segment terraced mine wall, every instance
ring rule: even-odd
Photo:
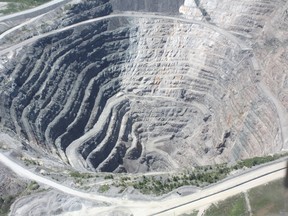
[[[184,0],[160,0],[156,1],[152,0],[141,0],[143,1],[135,0],[127,1],[115,0],[111,0],[110,2],[113,7],[113,11],[133,11],[152,12],[156,12],[168,14],[179,14],[179,10],[180,6],[184,4]]]
[[[141,172],[178,169],[183,168],[183,164],[189,166],[229,162],[244,158],[276,152],[282,148],[279,121],[274,107],[257,85],[257,77],[252,62],[253,53],[234,36],[214,26],[197,22],[188,22],[161,17],[138,16],[120,16],[77,26],[64,31],[59,31],[37,40],[19,51],[16,58],[8,61],[1,72],[0,89],[0,106],[1,128],[16,134],[35,148],[41,148],[49,153],[59,157],[79,170],[85,170],[117,172]],[[80,16],[71,16],[72,24],[85,20],[91,7],[83,4],[87,11]],[[105,6],[100,14],[110,15],[110,8]]]

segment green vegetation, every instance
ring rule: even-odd
[[[287,189],[284,189],[284,183],[282,178],[281,180],[277,180],[269,183],[265,185],[259,186],[252,189],[248,192],[251,208],[253,215],[257,216],[268,215],[287,215],[288,213],[288,193]]]
[[[1,194],[0,199],[0,216],[4,216],[8,215],[11,206],[18,196],[19,197],[26,195],[28,195],[32,192],[30,191],[35,191],[39,189],[40,186],[39,186],[37,182],[33,181],[24,187],[20,186],[22,185],[17,185],[19,189],[17,190],[20,190],[16,193],[8,195]],[[25,188],[26,186],[26,190]]]
[[[287,189],[284,189],[284,180],[280,179],[261,186],[256,187],[248,191],[248,195],[251,207],[252,214],[255,216],[272,215],[288,215],[288,193]],[[224,215],[235,216],[244,216],[249,215],[248,209],[246,205],[244,194],[240,194],[229,198],[216,204],[212,204],[205,212],[205,216],[220,216]]]
[[[167,193],[182,186],[192,185],[200,187],[206,186],[210,184],[215,183],[223,179],[228,176],[231,171],[241,169],[245,167],[251,168],[251,167],[273,161],[287,155],[287,154],[278,154],[273,156],[257,157],[240,161],[235,165],[229,167],[227,163],[213,166],[209,166],[195,167],[195,169],[190,171],[187,170],[186,172],[175,175],[163,177],[143,176],[139,178],[135,179],[131,179],[128,177],[121,177],[120,180],[115,180],[112,186],[121,187],[120,191],[124,191],[127,187],[131,186],[139,191],[144,194],[152,194],[159,195]],[[107,179],[112,177],[106,177]]]
[[[71,171],[70,174],[71,177],[78,178],[86,179],[87,178],[91,178],[94,176],[92,174],[88,173],[81,173],[77,171]]]
[[[83,180],[90,178],[96,177],[96,176],[90,173],[83,173],[76,171],[72,171],[68,174],[72,177],[76,179],[75,180],[76,183],[81,185],[82,187],[83,183]]]
[[[25,10],[31,8],[32,8],[50,1],[51,0],[1,0],[0,2],[8,2],[8,4],[6,8],[2,10],[0,10],[0,13],[5,14],[9,14]]]
[[[83,177],[81,173],[77,171],[72,171],[71,173],[70,171],[70,176],[76,178],[82,178]]]
[[[194,212],[187,214],[187,213],[180,215],[183,216],[197,216],[198,215],[198,211],[192,211]]]
[[[246,167],[250,168],[254,166],[266,163],[276,160],[284,156],[287,156],[287,152],[286,154],[276,154],[272,156],[271,155],[263,157],[256,157],[248,159],[243,160],[237,163],[237,165],[232,168],[237,169],[241,168]]]
[[[205,213],[205,216],[221,216],[225,215],[234,216],[244,216],[249,215],[246,205],[244,194],[241,194],[234,196],[227,199],[216,204],[217,205],[213,204],[209,207]]]
[[[82,179],[95,178],[100,176],[98,175],[96,175],[92,173],[87,173],[75,171],[70,171],[69,175],[74,178],[76,178],[78,182]],[[104,178],[105,180],[110,179],[114,179],[114,175],[112,174],[107,174],[109,175],[105,175]]]
[[[1,216],[5,216],[8,215],[10,208],[10,207],[15,200],[17,198],[13,196],[0,196],[0,214]]]
[[[32,191],[39,189],[40,186],[39,185],[36,181],[32,181],[27,187],[27,190],[31,190],[29,191],[34,190]]]
[[[107,192],[110,188],[111,187],[107,184],[103,184],[105,185],[101,185],[98,190],[98,192],[102,193]]]
[[[31,165],[35,165],[39,166],[40,165],[39,162],[34,160],[25,158],[24,160],[24,164],[27,166]]]
[[[114,179],[114,176],[111,174],[107,175],[103,178],[106,179]]]
[[[197,167],[192,171],[187,171],[184,173],[179,174],[165,177],[143,176],[140,179],[134,180],[128,177],[124,177],[120,178],[120,181],[116,181],[113,185],[119,187],[125,188],[131,186],[138,190],[144,194],[153,194],[160,195],[169,192],[182,186],[189,185],[204,186],[209,184],[214,183],[226,177],[230,170],[227,166],[227,164],[223,164],[212,167],[213,166]]]

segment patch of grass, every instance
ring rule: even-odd
[[[240,194],[235,196],[234,196],[227,199],[216,204],[217,205],[213,204],[209,207],[205,213],[205,216],[221,216],[225,215],[234,216],[249,216],[249,213],[247,209],[245,199],[244,194]]]
[[[251,208],[253,215],[257,216],[268,215],[288,215],[288,193],[287,189],[284,188],[284,181],[282,178],[281,180],[277,180],[269,183],[265,185],[259,186],[252,189],[248,192]]]
[[[110,186],[106,184],[102,185],[101,185],[98,190],[98,192],[102,193],[107,192],[110,188]]]

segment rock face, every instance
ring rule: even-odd
[[[179,14],[179,7],[184,4],[184,0],[156,0],[158,1],[152,0],[140,0],[142,1],[136,0],[125,1],[121,0],[110,0],[110,2],[112,6],[114,11],[135,11],[150,12],[154,12],[170,14]]]
[[[284,24],[287,17],[283,9],[284,2],[280,1],[272,7],[268,2],[259,1],[261,11],[249,18],[253,21],[253,25],[236,18],[227,20],[221,17],[220,12],[230,5],[231,1],[216,1],[186,2],[179,10],[186,13],[187,18],[138,14],[109,16],[114,7],[119,10],[119,2],[114,0],[111,4],[106,1],[85,2],[72,7],[63,20],[66,26],[75,25],[66,29],[60,28],[30,41],[27,46],[13,53],[14,57],[3,64],[0,76],[0,115],[2,130],[12,132],[23,138],[34,148],[40,147],[51,154],[57,155],[77,169],[82,170],[125,172],[142,172],[154,170],[168,170],[198,165],[226,162],[278,152],[288,144],[285,136],[288,104],[287,95],[287,29]],[[270,29],[265,27],[267,21],[277,23],[275,27],[277,36],[272,37]],[[267,57],[264,53],[272,53],[277,61],[259,61]],[[201,12],[197,20],[190,17],[197,9]],[[97,19],[89,23],[82,22],[105,15],[106,19]],[[166,12],[164,6],[159,5],[154,11]],[[283,16],[273,13],[277,9],[283,12]],[[2,59],[12,55],[3,51]],[[231,16],[235,17],[236,9],[231,8]],[[242,24],[249,24],[249,32]],[[253,7],[248,2],[242,7]],[[132,4],[139,10],[142,6]]]

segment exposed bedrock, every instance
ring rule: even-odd
[[[252,63],[253,53],[248,49],[244,49],[241,43],[232,35],[208,24],[194,23],[164,19],[134,17],[132,18],[112,18],[79,26],[41,38],[20,51],[17,56],[7,63],[1,75],[0,88],[0,116],[2,129],[15,132],[36,148],[38,146],[48,152],[57,155],[77,169],[84,170],[118,172],[142,172],[177,169],[184,166],[201,165],[235,161],[239,159],[268,154],[280,151],[282,147],[280,123],[274,106],[257,83],[257,74]]]
[[[152,0],[140,0],[142,1],[136,0],[125,1],[119,0],[110,0],[110,2],[113,8],[113,11],[135,11],[152,12],[156,12],[170,14],[178,14],[179,12],[179,8],[184,2],[184,0],[156,0],[158,1]]]
[[[256,75],[255,80],[263,93],[266,97],[273,105],[277,113],[280,120],[280,129],[282,136],[283,149],[288,149],[288,102],[287,73],[288,69],[287,58],[288,49],[287,44],[288,40],[287,36],[288,30],[287,26],[288,16],[288,2],[284,0],[269,1],[265,0],[249,1],[244,1],[240,2],[233,0],[185,0],[184,5],[180,7],[180,12],[184,14],[187,18],[205,20],[230,32],[239,38],[244,42],[253,48],[254,57],[252,57],[251,61]],[[206,10],[206,15],[199,13],[200,10]]]

